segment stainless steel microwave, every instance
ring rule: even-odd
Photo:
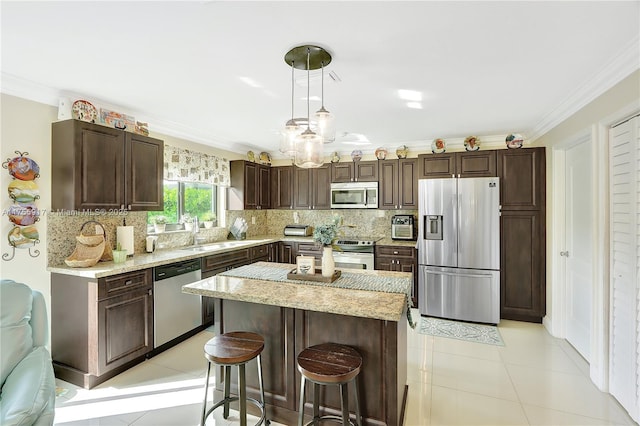
[[[378,182],[349,182],[347,183],[331,183],[331,208],[370,208],[374,209],[378,208]]]

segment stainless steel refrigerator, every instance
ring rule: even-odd
[[[484,178],[419,179],[419,226],[418,230],[419,282],[419,308],[421,315],[477,322],[498,324],[500,314],[500,226],[499,177]]]

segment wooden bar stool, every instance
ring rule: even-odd
[[[261,410],[261,416],[256,426],[270,423],[266,418],[265,400],[262,374],[261,353],[264,348],[264,338],[256,333],[239,331],[221,334],[209,340],[204,347],[204,355],[208,361],[205,388],[205,394],[202,411],[201,426],[205,425],[206,418],[218,407],[224,406],[223,416],[226,420],[229,415],[229,404],[233,401],[239,401],[240,415],[240,426],[247,426],[246,409],[246,403],[250,402]],[[222,400],[216,403],[207,411],[206,409],[211,363],[225,367],[224,386],[224,396]],[[262,402],[246,396],[245,365],[255,358],[257,359],[260,391]],[[231,373],[231,366],[238,366],[238,379],[239,397],[230,397]]]
[[[305,380],[311,381],[314,385],[313,420],[306,425],[315,424],[323,420],[342,420],[342,425],[350,425],[355,424],[349,419],[348,396],[348,383],[353,381],[355,392],[356,416],[355,425],[361,426],[361,419],[357,380],[362,364],[362,357],[357,351],[348,346],[332,343],[324,343],[304,349],[297,357],[297,367],[302,376],[299,409],[299,426],[303,426],[304,418],[305,392]],[[319,397],[320,385],[339,385],[341,394],[342,416],[327,415],[319,416]]]

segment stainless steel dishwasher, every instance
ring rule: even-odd
[[[182,286],[197,281],[201,279],[201,273],[200,258],[156,267],[154,269],[154,349],[202,325],[202,304],[200,296],[182,293]]]

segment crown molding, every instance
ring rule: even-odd
[[[589,80],[571,94],[553,110],[548,113],[535,125],[531,131],[527,132],[530,136],[531,141],[534,141],[567,119],[635,71],[640,69],[640,35],[637,35],[623,48],[618,56],[608,63]]]

